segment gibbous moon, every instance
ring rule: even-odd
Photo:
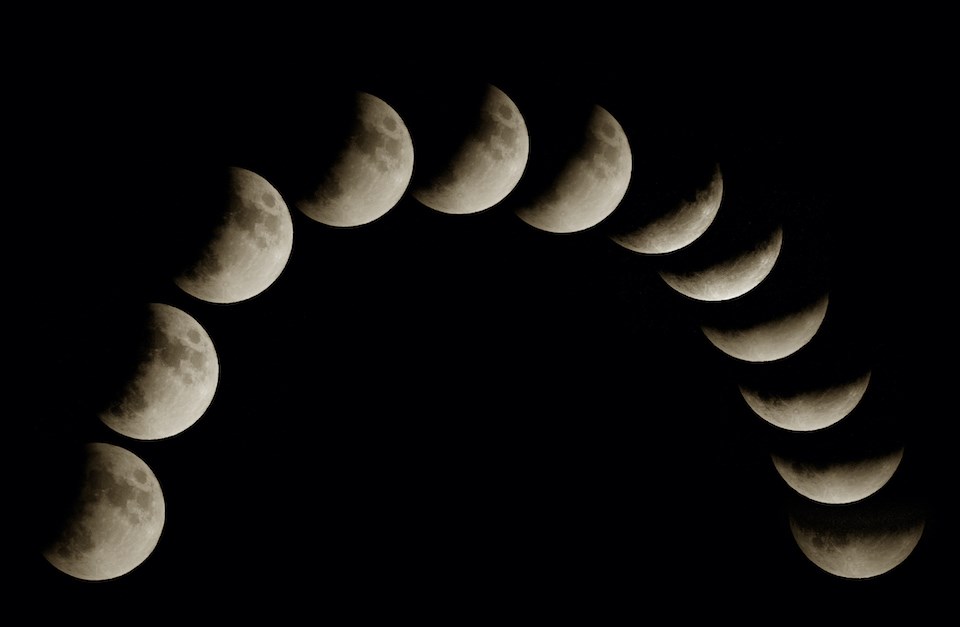
[[[704,234],[713,222],[721,206],[723,195],[723,177],[719,164],[716,164],[712,178],[694,191],[692,198],[681,199],[669,212],[654,218],[639,226],[619,231],[609,236],[614,242],[627,249],[638,253],[651,255],[672,253],[687,246]]]
[[[139,440],[157,440],[178,434],[194,424],[204,413],[212,402],[219,380],[219,361],[211,338],[197,320],[179,308],[159,303],[151,303],[148,308],[147,326],[149,334],[148,345],[144,347],[140,363],[133,377],[125,384],[119,397],[100,413],[101,421],[116,432]]]
[[[230,167],[228,173],[228,182],[220,222],[212,237],[192,260],[187,269],[174,279],[175,284],[187,293],[201,300],[216,303],[236,303],[257,296],[273,284],[286,266],[292,250],[293,238],[292,218],[284,199],[271,183],[257,173],[238,167]]]
[[[356,97],[355,118],[344,147],[310,195],[295,202],[295,206],[311,219],[334,227],[354,227],[369,223],[383,216],[399,202],[411,180],[414,164],[414,148],[408,128],[397,112],[383,100],[366,92],[359,92]]]
[[[827,504],[846,504],[861,500],[873,494],[887,483],[896,471],[902,459],[904,448],[900,447],[883,455],[849,459],[823,465],[784,457],[776,453],[770,455],[777,471],[787,484],[798,493],[814,501]]]
[[[807,344],[817,333],[825,317],[829,300],[828,294],[824,294],[821,298],[792,312],[744,326],[728,327],[720,328],[705,324],[700,325],[702,332],[715,347],[734,358],[750,362],[767,362],[784,358],[794,353]]]
[[[839,577],[850,579],[867,579],[885,574],[905,561],[919,544],[925,525],[922,514],[903,503],[882,500],[878,502],[873,498],[846,505],[827,505],[812,503],[793,507],[789,515],[789,525],[796,543],[805,556],[820,569]]]
[[[126,449],[106,443],[91,443],[86,446],[86,458],[77,498],[58,535],[42,552],[47,561],[59,570],[78,579],[94,581],[112,579],[127,574],[146,560],[158,544],[165,521],[165,501],[159,482],[150,467],[138,456]]]
[[[553,233],[569,233],[583,231],[597,225],[613,212],[625,196],[632,175],[632,154],[626,134],[619,122],[605,109],[599,106],[594,106],[586,124],[584,140],[579,149],[569,157],[559,174],[527,204],[515,209],[517,216],[534,228]]]
[[[751,290],[762,282],[772,270],[780,254],[783,235],[782,227],[778,226],[757,247],[730,258],[719,261],[710,266],[678,272],[667,270],[659,270],[659,275],[669,286],[678,292],[696,300],[707,301],[723,301],[739,297]]]
[[[739,389],[743,398],[754,413],[776,427],[791,431],[814,431],[826,428],[837,423],[857,407],[866,391],[871,377],[871,370],[849,380],[829,385],[814,385],[786,393],[769,390],[761,391],[752,386],[740,384]]]
[[[474,127],[450,160],[446,168],[412,190],[412,195],[421,203],[440,212],[450,214],[471,214],[490,208],[504,199],[516,186],[524,172],[528,157],[530,143],[526,123],[516,104],[503,91],[489,84],[481,103],[478,119]]]

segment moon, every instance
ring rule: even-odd
[[[871,369],[845,381],[834,382],[830,384],[814,381],[798,389],[788,391],[769,389],[762,391],[749,384],[738,384],[739,391],[747,404],[755,414],[774,426],[790,431],[815,431],[832,426],[850,414],[859,404],[867,390],[871,377]]]
[[[533,199],[514,209],[517,216],[532,227],[551,233],[570,233],[584,231],[597,225],[611,214],[624,198],[632,175],[632,153],[626,133],[617,119],[601,106],[594,105],[586,122],[582,144],[566,161],[558,174],[541,189]]]
[[[814,501],[827,504],[845,504],[855,502],[871,496],[885,485],[895,473],[903,457],[903,446],[881,455],[864,457],[847,453],[847,459],[831,461],[825,464],[809,462],[797,457],[788,458],[776,453],[771,454],[772,461],[778,473],[785,482],[798,493]]]
[[[768,236],[755,247],[707,266],[676,271],[660,269],[658,275],[674,290],[692,299],[704,301],[721,301],[733,299],[745,294],[761,283],[771,272],[780,254],[783,237],[783,229],[778,224]]]
[[[296,208],[313,220],[333,227],[354,227],[370,223],[384,215],[399,202],[411,181],[414,165],[414,149],[411,136],[403,119],[387,102],[367,92],[357,92],[351,130],[344,146],[310,194],[294,203]]]
[[[798,547],[811,562],[824,571],[839,577],[849,579],[869,579],[887,573],[904,562],[912,553],[921,539],[925,525],[924,515],[919,510],[903,500],[877,499],[877,496],[847,505],[827,505],[809,502],[794,504],[789,513],[789,527]]]
[[[719,327],[707,324],[701,324],[701,330],[708,340],[717,348],[731,357],[748,362],[767,362],[781,359],[793,354],[804,346],[815,336],[825,317],[829,301],[829,293],[824,293],[820,298],[791,312],[776,315],[758,322],[749,322],[731,326]]]
[[[515,188],[524,172],[528,160],[530,141],[525,120],[514,101],[497,87],[489,84],[480,104],[478,119],[445,168],[416,185],[411,193],[419,202],[442,213],[453,214],[471,214],[486,210],[500,202]]]
[[[181,309],[163,303],[150,303],[146,324],[148,341],[141,354],[141,361],[134,375],[123,387],[122,391],[99,415],[102,422],[118,433],[140,440],[158,440],[179,434],[195,423],[206,411],[214,397],[219,377],[219,361],[212,339],[197,320]]]
[[[222,211],[217,217],[218,223],[214,232],[196,256],[192,257],[185,270],[174,278],[174,283],[185,292],[201,300],[214,303],[234,303],[247,300],[262,293],[276,281],[288,262],[293,246],[293,227],[291,214],[283,198],[270,182],[260,175],[246,168],[230,167],[227,173],[227,188],[224,193]]]
[[[51,565],[70,576],[83,580],[96,581],[112,579],[125,575],[143,563],[154,550],[159,541],[165,521],[165,501],[161,487],[152,469],[139,457],[125,448],[110,444],[96,442],[85,445],[86,456],[78,494],[71,510],[55,538],[42,549],[42,554]]]
[[[690,197],[680,199],[670,210],[661,215],[651,218],[638,226],[622,229],[609,235],[610,239],[624,248],[641,254],[654,255],[673,253],[691,244],[706,232],[718,214],[723,198],[723,178],[720,165],[716,164],[709,180],[698,186]]]

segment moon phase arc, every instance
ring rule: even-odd
[[[880,455],[861,456],[852,451],[844,455],[845,459],[837,459],[827,463],[806,461],[802,455],[786,457],[776,452],[771,454],[772,461],[779,475],[796,492],[814,501],[829,504],[844,504],[856,502],[870,496],[882,488],[891,478],[899,466],[905,449],[902,446]]]
[[[185,292],[201,300],[214,303],[235,303],[247,300],[262,293],[275,282],[285,268],[291,254],[293,242],[293,226],[290,212],[281,194],[262,176],[245,168],[229,167],[227,173],[226,187],[221,199],[221,206],[207,209],[217,212],[218,223],[212,235],[195,255],[191,250],[191,258],[185,269],[175,277],[173,282]]]
[[[386,101],[366,92],[357,92],[353,112],[352,128],[345,139],[344,145],[312,190],[294,203],[295,207],[313,220],[333,227],[354,227],[370,223],[384,215],[398,203],[410,184],[414,166],[414,148],[409,131],[403,119]]]
[[[738,385],[742,397],[755,414],[774,426],[791,431],[814,431],[826,428],[839,422],[857,407],[867,390],[871,377],[871,370],[867,370],[846,380],[829,382],[815,381],[799,389],[779,390],[772,386],[762,390],[755,385],[742,383]]]
[[[666,211],[642,221],[634,219],[634,224],[613,229],[609,236],[612,241],[627,249],[641,254],[656,255],[672,253],[682,249],[694,242],[707,231],[714,221],[722,204],[724,185],[720,164],[715,164],[712,174],[709,179],[698,184],[691,194],[674,200]]]
[[[533,198],[514,209],[517,216],[532,227],[551,233],[572,233],[586,230],[596,226],[614,212],[625,196],[632,174],[632,153],[626,133],[617,119],[601,106],[594,105],[583,129],[583,140],[579,147],[567,158],[559,172],[549,181],[545,181]]]
[[[528,159],[530,140],[524,117],[512,99],[500,89],[488,84],[480,102],[477,119],[460,145],[448,159],[444,167],[437,172],[428,174],[416,182],[411,193],[419,202],[439,212],[450,214],[471,214],[486,210],[502,201],[515,188],[524,172]]]
[[[139,440],[157,440],[177,435],[195,423],[206,411],[214,398],[219,378],[219,361],[212,339],[197,320],[179,308],[160,303],[150,303],[146,315],[147,342],[142,351],[140,363],[131,379],[123,384],[121,392],[100,414],[101,421],[116,432]]]
[[[685,268],[660,269],[658,275],[674,290],[692,299],[706,301],[722,301],[729,300],[742,296],[760,284],[771,272],[780,254],[783,237],[783,228],[777,225],[769,234],[754,247],[723,259],[713,261],[708,265]]]
[[[127,449],[111,444],[96,442],[85,445],[85,459],[75,500],[57,535],[42,550],[42,555],[54,567],[70,576],[83,580],[96,581],[112,579],[125,575],[143,563],[151,554],[159,542],[165,521],[165,499],[160,485],[152,469],[139,457]]]

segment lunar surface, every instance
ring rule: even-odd
[[[446,168],[428,180],[417,185],[411,194],[421,203],[440,212],[451,214],[468,214],[483,211],[502,201],[516,186],[524,172],[528,157],[530,143],[527,127],[523,117],[513,100],[497,87],[490,85],[481,103],[477,122],[460,147],[452,156]]]
[[[296,202],[295,207],[315,221],[337,227],[354,227],[369,223],[383,216],[398,203],[410,184],[414,165],[414,148],[408,128],[397,112],[385,101],[369,93],[361,92],[356,95],[355,117],[345,145],[327,171],[320,174],[320,179],[310,195]]]
[[[625,196],[632,175],[632,154],[627,137],[620,123],[605,109],[595,105],[586,125],[583,144],[567,161],[561,172],[528,203],[515,209],[516,215],[529,225],[541,230],[554,233],[569,233],[583,231],[597,225],[614,211]]]
[[[769,388],[763,391],[752,385],[740,384],[739,389],[748,406],[760,417],[774,426],[791,431],[815,431],[834,425],[847,416],[857,407],[866,392],[872,373],[868,369],[865,373],[846,381],[836,382],[831,385],[813,384],[805,388],[787,393]]]
[[[234,303],[247,300],[262,293],[274,283],[286,266],[292,250],[293,240],[292,218],[284,199],[271,183],[257,173],[238,167],[231,167],[223,201],[223,209],[218,227],[212,237],[184,271],[174,279],[175,284],[187,293],[201,300],[216,303]]]
[[[119,433],[139,440],[156,440],[177,435],[192,425],[204,414],[214,398],[219,378],[219,360],[210,336],[197,320],[179,308],[159,303],[150,303],[146,322],[150,336],[134,376],[123,388],[119,397],[100,413],[101,422]]]
[[[778,473],[790,487],[800,494],[815,501],[828,504],[841,504],[852,503],[868,497],[883,487],[895,473],[902,459],[904,451],[901,447],[884,455],[861,458],[852,454],[849,459],[826,464],[808,463],[801,459],[784,457],[776,453],[771,454],[772,460]]]
[[[59,570],[75,578],[92,581],[112,579],[125,575],[143,563],[150,555],[158,544],[165,521],[165,500],[156,476],[143,460],[126,449],[106,443],[91,443],[86,446],[86,460],[80,489],[70,515],[66,518],[59,534],[42,552],[47,561]]]

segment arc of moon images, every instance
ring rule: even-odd
[[[708,301],[721,301],[733,299],[745,294],[761,283],[771,272],[780,254],[783,237],[783,230],[781,226],[776,226],[769,235],[754,248],[703,267],[677,271],[662,269],[658,271],[659,276],[674,290],[695,300]]]
[[[398,203],[410,184],[414,166],[414,147],[408,128],[396,110],[383,100],[367,92],[357,92],[355,102],[353,127],[344,146],[311,194],[295,202],[294,206],[311,219],[335,227],[354,227],[370,223],[384,215]]]
[[[599,224],[619,206],[626,194],[632,174],[632,153],[626,133],[617,119],[601,106],[595,104],[587,121],[583,144],[567,160],[559,173],[531,200],[514,210],[517,216],[532,227],[552,233],[572,233],[586,230]]]
[[[525,120],[514,101],[500,89],[492,85],[488,85],[481,103],[477,122],[450,160],[448,166],[440,172],[419,184],[412,191],[412,195],[421,203],[435,210],[449,214],[471,214],[485,210],[497,204],[513,191],[523,175],[529,155],[530,140]]]
[[[97,442],[87,444],[81,483],[71,510],[54,538],[42,551],[44,558],[57,569],[75,578],[92,581],[108,580],[125,575],[143,563],[151,554],[159,542],[165,521],[165,499],[160,485],[152,469],[139,457],[127,449],[111,444]]]
[[[768,388],[760,391],[755,385],[742,383],[738,385],[742,397],[755,414],[772,425],[790,431],[815,431],[829,427],[837,423],[848,415],[859,405],[868,387],[871,377],[871,370],[866,371],[845,381],[829,383],[818,383],[802,389],[788,392]]]
[[[883,575],[903,563],[912,553],[921,539],[925,526],[923,512],[905,500],[889,498],[883,499],[876,495],[868,499],[845,505],[827,505],[810,501],[794,502],[788,514],[790,530],[799,549],[815,565],[824,571],[844,579],[866,579]]]
[[[293,246],[293,223],[289,210],[281,194],[262,176],[245,168],[229,167],[224,202],[224,209],[215,233],[188,265],[187,269],[174,278],[175,284],[187,293],[201,300],[216,303],[234,303],[247,300],[263,292],[275,282],[288,262]]]
[[[714,221],[722,204],[724,185],[720,165],[716,164],[711,179],[695,190],[691,198],[681,199],[668,211],[637,226],[609,234],[610,239],[624,248],[641,254],[654,255],[673,253],[691,244],[706,232]]]
[[[701,324],[701,330],[709,341],[717,348],[731,357],[750,362],[765,362],[778,360],[793,354],[808,343],[816,334],[825,318],[829,300],[829,293],[824,293],[821,297],[790,312],[773,316],[763,320],[742,325],[720,327],[708,324]]]
[[[121,393],[100,414],[101,421],[116,432],[139,440],[155,440],[170,437],[180,433],[192,425],[204,414],[214,398],[219,378],[219,361],[212,339],[197,320],[179,308],[159,303],[150,303],[146,323],[149,339],[141,355],[141,361],[134,375],[123,385]]]

